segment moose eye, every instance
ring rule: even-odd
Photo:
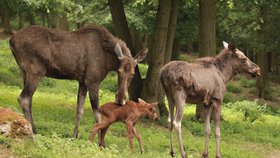
[[[246,58],[245,58],[243,58],[241,59],[244,64],[247,60]]]

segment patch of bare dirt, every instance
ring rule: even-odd
[[[260,156],[261,154],[263,158],[280,158],[280,149],[273,148],[271,145],[267,144],[256,143],[250,142],[249,142],[239,145],[244,148],[246,148],[246,150],[256,152],[254,153],[259,153]]]

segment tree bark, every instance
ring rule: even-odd
[[[152,41],[152,45],[150,53],[149,67],[148,70],[147,75],[141,95],[142,98],[148,102],[151,102],[158,101],[159,93],[161,89],[159,81],[159,75],[160,69],[163,65],[165,61],[165,55],[167,43],[168,30],[169,20],[171,8],[172,1],[170,0],[159,0],[159,4],[158,7],[156,25],[155,30]]]
[[[175,37],[174,40],[172,51],[171,61],[172,60],[179,60],[180,54],[180,48],[179,39]]]
[[[64,14],[57,16],[57,21],[56,28],[58,29],[67,31],[68,29],[68,21],[66,15],[67,14]]]
[[[265,43],[265,31],[264,31],[267,20],[267,14],[268,8],[265,3],[264,3],[260,5],[259,13],[259,17],[263,19],[263,21],[259,20],[260,28],[257,33],[258,35],[259,41],[259,52],[257,55],[257,63],[259,66],[261,70],[261,76],[258,77],[257,80],[258,96],[260,98],[266,99],[269,93],[268,83],[268,79],[267,75],[269,70],[268,65],[268,54],[266,48],[266,46],[262,43]]]
[[[257,53],[257,63],[259,66],[261,70],[261,77],[260,75],[257,79],[257,81],[258,95],[259,98],[263,98],[263,100],[266,96],[268,92],[268,81],[267,74],[268,70],[267,57],[268,56],[266,52],[262,51],[264,52]]]
[[[179,4],[178,0],[172,0],[171,8],[170,12],[170,16],[169,20],[167,36],[166,47],[164,62],[164,64],[168,63],[171,59],[173,50],[173,46],[175,34],[177,21],[178,12],[179,8]],[[167,115],[168,115],[168,111],[165,104],[165,96],[163,88],[160,83],[159,86],[159,91],[158,98],[159,104],[158,104],[160,116]]]
[[[108,0],[109,4],[110,10],[115,28],[118,36],[125,41],[131,52],[133,56],[137,54],[137,53],[134,48],[132,42],[132,38],[129,29],[123,5],[122,0]],[[143,84],[143,83],[140,72],[138,66],[136,66],[134,76],[128,89],[129,97],[132,100],[137,101],[137,100],[140,96],[142,90]]]
[[[19,11],[18,18],[19,18],[18,23],[18,30],[22,29],[23,27],[23,19],[24,21],[23,14],[20,12]]]
[[[277,75],[280,74],[280,69],[279,68],[280,64],[279,59],[280,61],[279,56],[279,54],[274,52],[272,54],[271,66],[272,64],[272,73]]]
[[[199,55],[200,57],[209,56],[215,56],[216,54],[216,0],[199,0]],[[200,119],[200,118],[204,119],[204,114],[202,105],[198,104],[196,108],[196,118]]]
[[[200,57],[207,56],[215,56],[216,54],[216,0],[199,0],[199,55]]]
[[[29,13],[28,17],[29,21],[30,26],[31,25],[35,25],[35,17],[33,13]]]
[[[2,14],[4,15],[2,15],[3,17],[3,27],[4,31],[2,31],[6,34],[13,34],[11,29],[10,22],[10,17],[9,13],[10,15],[8,7],[4,7]]]

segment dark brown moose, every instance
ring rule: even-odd
[[[116,103],[123,105],[126,93],[135,69],[136,64],[143,60],[147,53],[147,49],[143,50],[134,58],[131,56],[131,52],[123,41],[113,36],[108,30],[101,26],[95,25],[90,25],[73,32],[50,29],[40,26],[30,26],[21,30],[10,39],[10,48],[14,56],[16,61],[23,73],[24,88],[18,98],[19,103],[26,118],[32,125],[34,134],[36,131],[32,116],[32,97],[35,92],[39,82],[44,76],[59,79],[78,80],[79,86],[77,104],[76,120],[74,132],[74,137],[78,137],[78,129],[83,114],[85,98],[88,90],[94,116],[97,123],[101,121],[100,113],[98,111],[98,95],[100,82],[104,79],[109,71],[118,71],[118,90],[116,94]]]
[[[176,130],[179,142],[181,154],[182,157],[187,157],[182,141],[181,124],[183,116],[185,102],[197,104],[204,104],[205,110],[205,149],[202,157],[208,157],[208,147],[210,132],[210,107],[213,106],[215,127],[216,149],[216,157],[220,158],[220,130],[219,123],[220,125],[221,106],[226,90],[225,84],[233,78],[236,74],[245,73],[250,74],[253,76],[260,76],[260,68],[246,57],[243,52],[237,49],[234,45],[223,42],[225,48],[215,57],[200,58],[194,63],[189,63],[181,61],[174,61],[167,64],[161,69],[160,76],[160,80],[167,97],[169,106],[169,116],[168,120],[170,127],[169,127],[171,135],[170,134],[171,149],[170,154],[174,157],[173,142],[172,132],[174,127]],[[177,109],[175,114],[174,111],[175,107]]]
[[[129,138],[131,152],[133,153],[133,135],[136,137],[139,143],[140,147],[140,152],[142,153],[144,149],[143,148],[142,140],[141,136],[137,131],[135,125],[139,117],[148,116],[151,120],[155,121],[158,117],[157,115],[155,105],[156,107],[157,103],[154,103],[150,104],[139,98],[139,100],[138,98],[139,103],[136,103],[132,101],[127,101],[124,106],[119,106],[114,103],[107,103],[101,106],[99,109],[100,112],[103,116],[102,122],[99,124],[95,124],[95,125],[91,131],[90,137],[90,141],[93,142],[94,137],[99,130],[101,130],[101,139],[99,143],[99,146],[104,148],[105,144],[104,140],[106,132],[110,125],[116,122],[120,121],[125,123],[127,127],[128,135],[128,140]]]

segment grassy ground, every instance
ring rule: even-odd
[[[65,81],[48,79],[44,79],[41,83],[33,98],[33,114],[38,133],[33,139],[15,140],[0,136],[0,156],[33,157],[99,157],[103,158],[114,157],[142,157],[149,158],[160,157],[162,158],[169,157],[169,132],[167,128],[167,120],[164,116],[159,122],[153,123],[145,119],[138,123],[137,127],[142,136],[145,150],[142,156],[139,152],[139,145],[135,139],[135,154],[131,156],[125,127],[122,123],[118,123],[111,126],[105,139],[107,146],[105,150],[100,151],[96,143],[92,144],[88,143],[89,132],[93,124],[93,117],[88,98],[86,99],[85,112],[81,123],[79,139],[72,139],[75,117],[77,83],[73,81]],[[222,113],[223,120],[221,124],[221,152],[223,157],[230,158],[266,158],[280,157],[280,139],[279,135],[280,127],[280,111],[271,109],[251,101],[243,101],[235,102],[237,97],[230,98],[223,106]],[[16,99],[21,90],[21,80],[20,73],[14,60],[8,49],[7,41],[0,41],[0,106],[10,108],[19,113],[22,113]],[[203,123],[196,122],[194,118],[195,106],[191,105],[185,107],[185,117],[182,124],[182,128],[184,143],[189,157],[200,157],[203,151],[204,145],[204,136]],[[114,93],[117,87],[117,79],[115,73],[110,73],[102,83],[100,93],[100,104],[114,100]],[[242,93],[244,88],[238,85],[243,84],[251,88],[254,81],[239,78],[228,86],[232,95]],[[213,127],[209,148],[211,157],[215,157],[215,144],[213,131]],[[176,157],[180,157],[177,139],[175,139],[175,147]],[[141,64],[142,74],[147,66]]]

